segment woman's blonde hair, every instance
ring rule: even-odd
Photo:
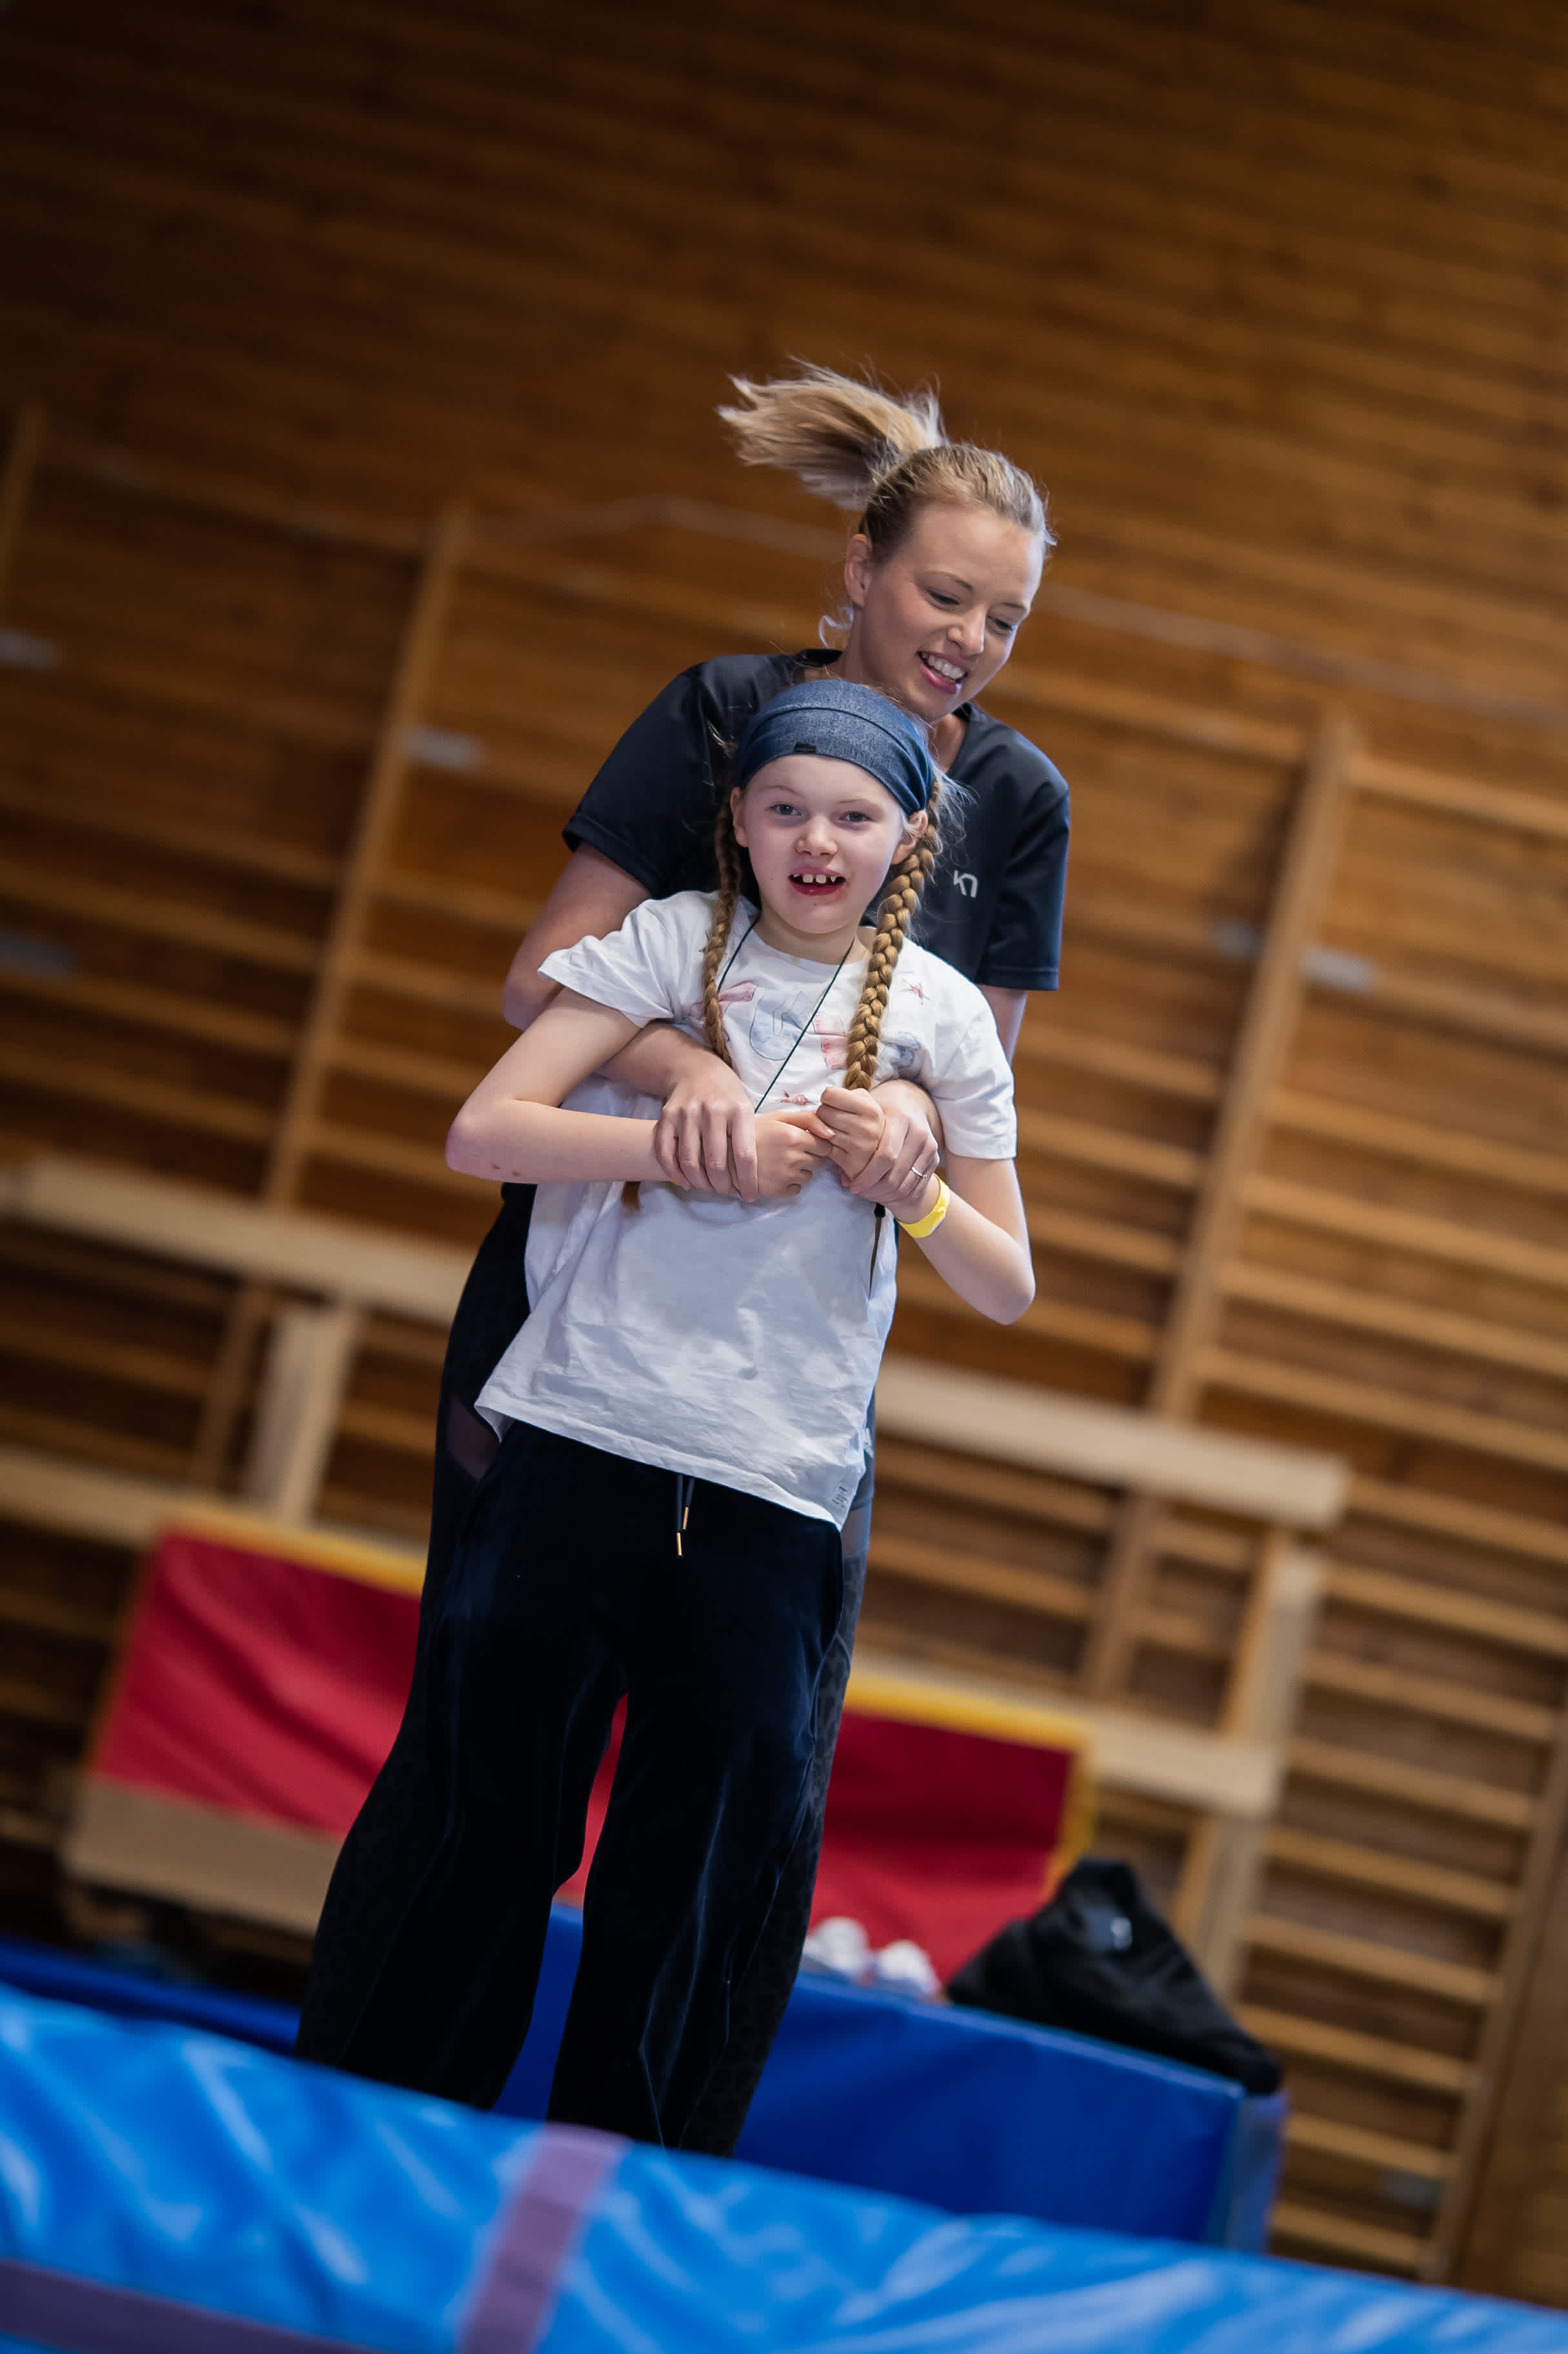
[[[919,509],[932,503],[978,504],[1040,536],[1047,552],[1054,545],[1043,493],[1031,476],[999,452],[949,440],[933,392],[899,396],[818,366],[802,363],[796,376],[757,383],[743,377],[732,378],[737,402],[718,408],[743,463],[787,470],[819,494],[856,514],[876,559],[886,557],[908,532]]]

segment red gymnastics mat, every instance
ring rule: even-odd
[[[79,1877],[306,1930],[313,1928],[336,1850],[396,1734],[411,1670],[418,1618],[418,1564],[387,1548],[284,1529],[235,1513],[167,1531],[144,1563],[95,1734],[66,1863]],[[873,1947],[907,1937],[926,1949],[944,1979],[1005,1921],[1033,1910],[1083,1843],[1088,1781],[1075,1728],[972,1694],[934,1691],[885,1668],[853,1675],[834,1768],[813,1919],[847,1915],[860,1921]],[[584,1866],[564,1893],[578,1902],[609,1798],[620,1721],[594,1794]]]

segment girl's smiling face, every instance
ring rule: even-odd
[[[1039,586],[1045,549],[1039,535],[980,505],[930,501],[918,511],[907,533],[880,563],[863,534],[851,538],[844,576],[853,614],[850,639],[837,674],[872,685],[931,724],[938,723],[980,694],[1005,663]]]
[[[789,754],[767,764],[730,800],[736,840],[749,854],[762,905],[758,931],[768,946],[817,961],[837,963],[848,953],[865,911],[880,893],[889,869],[926,828],[926,811],[906,819],[889,791],[869,774],[847,762],[812,754]]]

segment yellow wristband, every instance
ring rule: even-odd
[[[916,1222],[897,1221],[902,1231],[916,1241],[928,1237],[942,1223],[948,1210],[951,1196],[947,1183],[938,1177],[937,1200],[933,1207]]]

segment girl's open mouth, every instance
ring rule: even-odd
[[[804,870],[789,875],[791,887],[808,896],[819,898],[844,887],[845,878],[838,875],[822,871]]]

